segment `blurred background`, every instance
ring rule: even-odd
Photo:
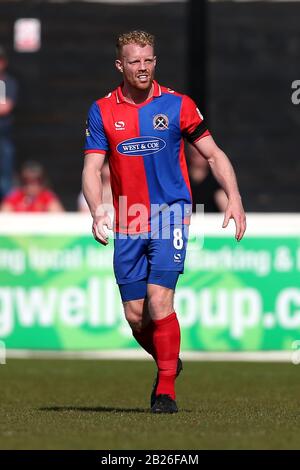
[[[39,161],[44,167],[53,186],[67,211],[76,211],[82,165],[82,152],[86,114],[91,103],[118,85],[120,79],[114,67],[115,39],[119,32],[134,29],[146,29],[156,35],[158,63],[157,78],[160,83],[192,96],[204,113],[214,138],[230,157],[237,171],[245,208],[251,212],[297,211],[300,203],[298,178],[300,167],[298,154],[300,107],[292,103],[292,82],[298,78],[300,46],[299,22],[300,3],[296,1],[289,2],[251,1],[112,1],[82,1],[0,0],[0,43],[6,50],[9,73],[16,79],[18,86],[13,134],[15,145],[14,176],[26,160]],[[19,24],[22,19],[37,19],[37,25]]]
[[[216,0],[156,1],[82,1],[0,0],[0,239],[0,376],[1,382],[0,447],[8,449],[100,449],[299,448],[299,369],[293,365],[300,364],[300,161],[299,154],[300,98],[300,1],[220,1]],[[187,156],[194,203],[204,203],[205,217],[193,216],[184,275],[180,277],[175,297],[175,307],[181,326],[181,356],[184,361],[184,373],[176,386],[181,413],[174,420],[152,420],[148,410],[152,379],[156,373],[154,362],[132,360],[151,358],[137,345],[126,322],[112,268],[113,239],[106,248],[96,243],[91,234],[91,219],[80,191],[86,116],[91,103],[116,87],[121,79],[114,68],[116,35],[131,29],[144,29],[156,35],[158,63],[156,77],[161,84],[190,95],[198,104],[217,143],[233,161],[248,218],[248,229],[241,243],[235,242],[233,221],[225,231],[221,229],[226,198],[201,159],[187,146]],[[108,165],[104,168],[105,197],[111,201]]]
[[[158,63],[156,78],[161,84],[190,95],[198,104],[216,141],[231,159],[236,170],[245,208],[248,213],[248,230],[243,243],[236,245],[232,229],[221,230],[222,214],[209,214],[225,210],[227,197],[209,173],[206,164],[191,147],[186,147],[194,203],[204,203],[206,217],[204,225],[196,215],[192,232],[206,235],[204,247],[197,241],[190,240],[185,275],[180,278],[175,304],[181,316],[183,349],[195,351],[290,350],[300,334],[299,301],[300,255],[299,190],[300,160],[298,156],[300,109],[299,57],[300,53],[299,2],[245,1],[80,1],[0,0],[0,80],[6,84],[7,102],[0,104],[0,178],[2,197],[0,224],[0,277],[0,334],[9,349],[110,349],[135,348],[136,344],[124,322],[122,307],[112,271],[112,243],[105,249],[97,244],[90,235],[90,215],[74,213],[88,211],[80,190],[86,115],[92,102],[105,95],[119,84],[121,78],[114,67],[116,38],[119,33],[133,29],[145,29],[156,35]],[[106,202],[111,202],[108,164],[103,175]],[[38,215],[25,218],[22,212],[55,213]]]

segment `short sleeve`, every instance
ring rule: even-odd
[[[193,100],[186,95],[183,95],[181,107],[180,117],[180,121],[181,131],[184,137],[191,143],[195,142],[201,138],[210,135],[203,117],[201,113]]]
[[[105,134],[104,128],[98,104],[94,102],[89,111],[88,116],[86,128],[85,153],[106,153],[109,149],[107,138]]]

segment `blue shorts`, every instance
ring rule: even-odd
[[[115,233],[114,244],[114,259],[113,263],[115,276],[120,290],[121,296],[123,301],[134,300],[146,297],[147,287],[148,283],[161,285],[168,288],[175,289],[179,274],[183,273],[188,237],[188,225],[178,224],[162,228],[157,234],[146,233],[135,235],[126,235],[119,233]]]

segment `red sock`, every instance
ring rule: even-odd
[[[150,323],[144,328],[139,332],[133,330],[132,333],[137,342],[155,359],[155,352],[153,342],[154,323],[150,319]]]
[[[175,383],[178,358],[179,358],[180,342],[180,328],[177,317],[175,312],[160,320],[152,320],[155,326],[153,338],[153,342],[157,360],[159,380],[156,395],[162,394],[166,394],[170,395],[172,399],[175,399]]]

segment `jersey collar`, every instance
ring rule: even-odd
[[[126,101],[124,96],[122,92],[122,83],[116,90],[116,100],[118,104],[124,102],[129,104],[131,104]],[[154,88],[152,97],[148,100],[146,101],[150,101],[153,98],[161,96],[161,94],[162,94],[160,85],[154,80],[153,81]],[[141,105],[136,105],[139,106]]]

